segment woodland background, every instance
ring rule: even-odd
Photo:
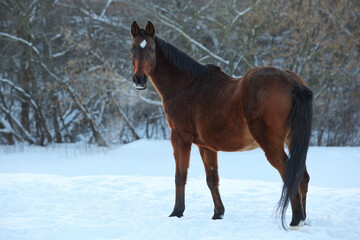
[[[154,24],[158,35],[165,39],[202,63],[211,63],[221,66],[226,73],[239,78],[251,68],[260,65],[269,65],[294,71],[306,81],[314,93],[314,118],[311,145],[360,146],[360,63],[359,58],[360,36],[360,2],[356,0],[261,0],[227,1],[203,0],[182,1],[178,0],[126,0],[122,1],[78,0],[0,0],[0,144],[14,144],[22,142],[39,145],[82,141],[104,146],[121,143],[126,143],[142,138],[168,139],[169,132],[159,97],[151,85],[146,91],[138,92],[132,86],[132,72],[129,50],[131,39],[129,31],[131,23],[135,20],[143,27],[149,19]]]

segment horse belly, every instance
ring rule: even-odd
[[[211,126],[209,128],[201,129],[202,130],[194,140],[194,143],[200,146],[205,147],[211,149],[215,151],[226,151],[230,152],[235,151],[245,151],[254,149],[260,146],[258,144],[255,140],[248,129],[246,125],[240,126],[230,126],[226,125],[228,126],[223,126],[219,127]]]

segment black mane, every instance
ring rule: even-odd
[[[156,36],[155,37],[155,42],[157,50],[161,50],[161,51],[166,59],[177,68],[196,77],[204,77],[208,72],[208,67],[205,65],[201,64],[194,59],[183,52],[174,46],[162,39]]]

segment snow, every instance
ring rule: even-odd
[[[141,49],[142,48],[146,48],[145,47],[147,44],[146,40],[143,40],[140,44]]]
[[[310,147],[308,157],[308,170],[311,177],[307,202],[308,218],[305,226],[295,231],[283,231],[275,219],[275,206],[280,197],[282,184],[278,173],[267,161],[261,149],[245,152],[219,153],[220,192],[226,209],[224,219],[215,221],[210,219],[213,213],[213,205],[210,192],[207,187],[202,162],[196,147],[192,148],[188,182],[186,188],[186,209],[182,219],[166,217],[171,213],[174,202],[174,163],[170,141],[141,140],[130,144],[108,148],[93,147],[83,144],[59,144],[45,148],[25,145],[9,146],[0,146],[0,239],[12,240],[23,239],[92,239],[96,240],[141,239],[292,239],[360,239],[360,176],[358,172],[360,168],[360,147]],[[291,213],[288,209],[286,222],[290,223]]]

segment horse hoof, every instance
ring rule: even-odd
[[[212,218],[214,220],[219,220],[223,219],[224,215],[225,214],[219,214],[215,213]]]
[[[300,220],[300,222],[296,225],[291,225],[290,223],[289,230],[298,230],[305,226],[306,225],[304,220]]]
[[[168,216],[171,217],[176,217],[180,218],[183,217],[183,213],[178,212],[174,211]]]

